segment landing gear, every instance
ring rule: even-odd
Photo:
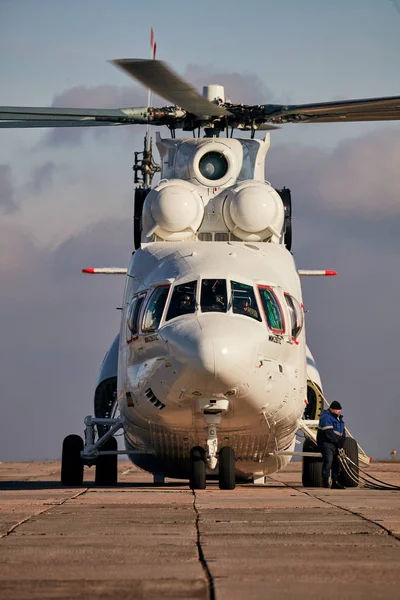
[[[219,452],[219,488],[226,490],[231,490],[235,489],[235,455],[233,449],[228,446],[224,446]]]
[[[357,487],[358,485],[359,470],[358,467],[359,463],[358,456],[358,446],[356,441],[354,438],[346,437],[345,439],[343,448],[347,457],[353,462],[351,463],[347,463],[349,471],[353,474],[354,479],[347,473],[345,471],[342,466],[341,472],[339,478],[339,483],[346,487]]]
[[[95,484],[99,486],[114,486],[117,484],[118,476],[118,458],[117,454],[106,455],[108,454],[101,454],[96,458]],[[101,448],[102,451],[111,451],[116,452],[118,445],[116,438],[112,437],[105,441]]]
[[[304,487],[322,487],[323,483],[322,474],[322,467],[323,461],[321,457],[317,457],[304,456],[302,463],[302,483]],[[317,450],[316,446],[312,441],[305,439],[303,446],[303,452],[316,452]]]
[[[75,486],[82,486],[84,465],[81,456],[81,451],[83,451],[84,445],[83,439],[77,435],[73,434],[68,436],[63,440],[61,467],[61,481],[62,485]]]
[[[199,489],[206,489],[206,462],[205,451],[202,447],[198,446],[191,449],[190,456],[190,488],[194,490]]]

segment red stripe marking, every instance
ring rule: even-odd
[[[93,268],[84,268],[83,270],[82,268],[82,273],[86,273],[93,274],[95,273],[95,269]]]
[[[326,270],[325,272],[325,276],[336,276],[337,274],[337,272],[332,270]]]

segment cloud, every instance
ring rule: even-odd
[[[398,175],[400,160],[400,130],[390,128],[370,133],[361,137],[344,141],[331,151],[305,145],[279,146],[272,149],[267,159],[267,176],[278,187],[285,185],[293,188],[293,194],[301,197],[302,207],[308,206],[316,211],[346,219],[350,216],[357,216],[360,220],[377,219],[400,216],[400,179]]]
[[[95,86],[77,86],[66,90],[53,98],[52,107],[77,108],[118,108],[140,106],[146,106],[147,102],[147,98],[146,91],[141,89],[137,86],[126,86],[106,85]],[[102,135],[107,136],[112,132],[115,136],[115,130],[120,128],[109,127],[103,128],[55,128],[46,133],[41,145],[43,147],[71,147],[78,146],[90,134],[96,136]]]
[[[250,73],[246,74],[242,74],[234,72],[222,72],[216,71],[212,65],[188,65],[184,74],[184,78],[195,86],[202,95],[203,86],[213,84],[219,84],[224,86],[226,95],[230,98],[232,102],[252,105],[255,104],[272,103],[277,101],[274,95],[263,83],[256,75]]]
[[[55,250],[38,244],[26,231],[16,227],[2,227],[0,231],[0,273],[2,284],[2,300],[0,307],[2,361],[0,365],[1,399],[3,418],[0,427],[0,460],[31,460],[60,457],[62,438],[72,432],[83,433],[83,416],[92,412],[94,391],[103,356],[119,329],[119,312],[115,308],[121,305],[124,277],[85,276],[80,272],[83,266],[127,266],[131,250],[131,223],[121,220],[98,222],[91,228],[71,238]]]
[[[0,209],[6,214],[12,213],[17,210],[17,206],[15,202],[15,186],[10,165],[4,164],[0,164]]]
[[[267,177],[275,187],[287,186],[292,189],[293,211],[293,250],[298,268],[324,268],[338,270],[338,278],[302,280],[306,308],[310,311],[307,315],[307,338],[320,370],[328,400],[338,399],[343,405],[348,427],[368,453],[375,457],[385,457],[397,443],[400,406],[398,391],[398,341],[400,334],[400,323],[396,317],[398,300],[400,296],[400,279],[397,275],[400,250],[400,192],[398,175],[400,131],[388,129],[344,142],[332,151],[313,146],[285,145],[272,148],[267,159]]]
[[[55,173],[57,169],[56,164],[52,161],[46,161],[45,163],[38,167],[34,169],[30,186],[34,193],[38,193],[42,192],[45,187],[50,186],[53,181]]]

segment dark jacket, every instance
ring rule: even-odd
[[[317,443],[319,446],[325,443],[329,443],[342,448],[345,437],[345,424],[342,415],[336,415],[325,409],[321,414],[318,427],[317,439]]]

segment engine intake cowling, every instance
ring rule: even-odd
[[[180,241],[191,238],[198,229],[202,221],[204,213],[204,206],[201,197],[193,183],[177,179],[161,181],[157,186],[151,190],[146,198],[143,211],[143,232],[147,238],[155,234],[161,239],[169,241]]]
[[[224,203],[223,212],[225,223],[232,234],[244,241],[265,241],[275,236],[277,242],[280,238],[284,221],[284,209],[282,201],[278,193],[267,183],[252,181],[245,181],[229,189]]]

